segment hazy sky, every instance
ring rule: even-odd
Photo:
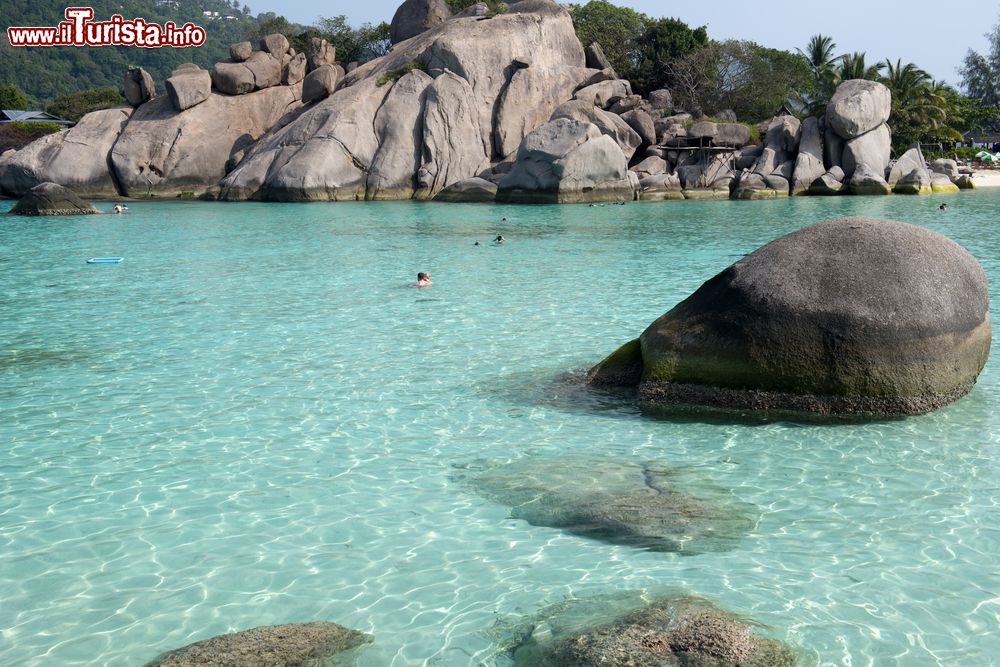
[[[831,36],[837,44],[839,52],[864,51],[869,62],[900,58],[905,62],[914,62],[935,77],[956,85],[960,79],[956,71],[969,48],[982,52],[988,49],[984,35],[1000,18],[1000,3],[996,0],[965,0],[961,2],[918,0],[840,0],[836,2],[817,2],[781,0],[763,3],[746,0],[717,0],[713,2],[666,2],[662,0],[612,0],[616,4],[633,8],[651,15],[677,17],[693,27],[706,25],[712,39],[738,38],[752,40],[769,47],[791,50],[803,48],[811,35],[821,33]],[[245,0],[255,14],[264,11],[274,11],[295,22],[312,24],[318,16],[346,15],[352,24],[389,21],[400,2],[393,0]]]

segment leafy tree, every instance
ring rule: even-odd
[[[812,76],[812,84],[794,92],[792,102],[799,107],[804,115],[818,115],[822,113],[834,92],[840,64],[844,55],[835,55],[836,45],[832,38],[821,34],[812,36],[805,50],[797,49],[798,54],[807,59]]]
[[[106,87],[85,90],[70,94],[59,96],[46,107],[46,112],[71,121],[76,122],[84,115],[93,111],[115,107],[123,103],[124,99],[116,88]]]
[[[576,33],[582,44],[586,46],[594,42],[599,42],[609,61],[618,73],[624,76],[634,70],[641,62],[641,42],[650,19],[647,15],[626,7],[619,7],[605,0],[592,0],[584,5],[570,5],[570,12]]]
[[[391,46],[389,24],[385,22],[375,25],[367,22],[356,29],[349,24],[346,15],[319,18],[317,26],[298,36],[303,45],[309,37],[318,36],[325,39],[336,48],[337,60],[346,63],[355,61],[366,62],[386,54]]]
[[[56,123],[44,122],[22,122],[17,121],[0,124],[0,154],[9,149],[19,150],[33,141],[48,134],[62,130],[62,126]]]
[[[962,77],[962,86],[970,97],[978,99],[988,105],[1000,106],[1000,24],[986,35],[989,41],[989,53],[981,54],[970,49],[967,54],[960,70]]]
[[[648,19],[638,44],[639,63],[627,76],[636,92],[645,93],[661,88],[669,87],[670,83],[667,64],[673,60],[705,46],[709,41],[705,27],[700,27],[693,30],[684,22],[673,18]]]
[[[0,84],[0,109],[15,110],[24,110],[28,108],[28,100],[24,94],[16,85],[10,84]]]
[[[725,109],[732,109],[741,120],[755,122],[771,117],[794,91],[810,84],[812,75],[806,58],[798,54],[766,48],[749,41],[729,40],[721,42],[713,42],[669,63],[668,67],[675,103],[688,110],[700,110],[711,115]]]

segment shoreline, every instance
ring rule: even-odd
[[[985,188],[1000,187],[1000,170],[974,170],[972,178],[977,188]]]

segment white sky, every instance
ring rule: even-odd
[[[985,35],[1000,19],[1000,3],[996,0],[965,0],[958,2],[919,0],[840,0],[836,2],[774,0],[764,3],[747,0],[717,0],[713,2],[669,2],[662,0],[610,0],[616,4],[631,7],[652,16],[669,16],[681,19],[692,27],[706,25],[712,39],[736,38],[752,40],[768,47],[790,50],[804,47],[811,35],[821,33],[831,36],[838,45],[838,53],[864,50],[868,62],[900,58],[905,62],[914,62],[938,79],[957,85],[960,79],[956,71],[969,48],[985,53],[988,47]],[[272,10],[295,22],[310,24],[321,16],[346,15],[352,24],[389,21],[401,0],[367,0],[363,2],[339,0],[245,0],[254,14]]]

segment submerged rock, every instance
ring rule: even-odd
[[[533,624],[527,635],[512,652],[515,667],[790,667],[796,663],[796,654],[787,644],[759,633],[762,628],[754,622],[718,608],[709,601],[691,596],[675,596],[656,600],[639,609],[607,620],[607,604],[598,600],[592,613],[595,620],[589,621],[571,604],[563,613],[568,619],[554,618]]]
[[[685,555],[733,550],[742,537],[755,526],[758,514],[751,505],[735,502],[717,489],[701,488],[699,496],[687,494],[673,486],[681,480],[680,473],[649,464],[567,457],[544,459],[528,459],[490,470],[478,476],[473,483],[479,493],[497,502],[511,506],[511,516],[537,526],[560,528],[584,537],[661,552],[678,552]]]
[[[71,190],[55,183],[45,182],[34,187],[16,203],[9,214],[28,216],[65,215],[97,214],[99,210],[83,200]]]
[[[640,365],[639,397],[653,404],[881,416],[929,412],[962,397],[971,389],[988,356],[991,339],[986,276],[981,266],[963,247],[933,231],[905,223],[869,218],[851,217],[825,221],[776,239],[724,270],[647,328],[637,347],[633,341],[590,371],[594,384],[618,384],[621,378],[634,378]]]
[[[165,654],[148,663],[145,667],[215,667],[261,665],[272,667],[296,667],[305,665],[324,664],[331,657],[361,646],[372,641],[372,636],[329,622],[311,622],[260,627],[240,632],[213,637]]]

